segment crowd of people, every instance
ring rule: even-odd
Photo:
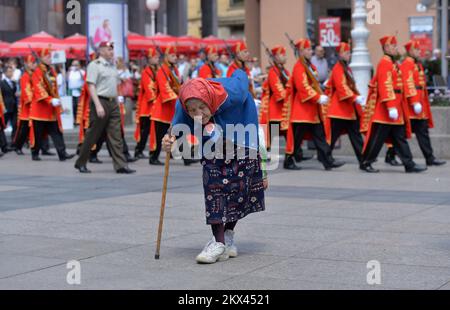
[[[390,115],[381,113],[386,120],[369,120],[366,106],[371,100],[360,96],[348,65],[351,55],[349,48],[326,55],[325,49],[319,45],[314,48],[307,39],[305,46],[295,45],[298,61],[291,74],[284,66],[286,62],[286,49],[279,45],[270,50],[271,64],[264,70],[258,65],[258,59],[251,57],[245,43],[239,43],[229,51],[221,51],[213,46],[204,47],[196,56],[178,54],[175,46],[163,50],[155,48],[148,51],[147,59],[130,61],[127,65],[121,57],[109,59],[117,73],[117,95],[119,99],[121,149],[127,163],[148,158],[151,165],[160,165],[161,140],[171,124],[180,86],[195,78],[229,78],[236,69],[245,70],[250,80],[249,90],[260,108],[260,124],[268,126],[266,143],[269,150],[272,138],[270,127],[276,125],[287,142],[284,168],[298,170],[300,161],[310,159],[302,153],[303,140],[311,140],[317,150],[318,159],[327,170],[340,167],[345,164],[332,158],[332,151],[342,131],[348,133],[362,170],[376,172],[371,166],[378,154],[377,149],[383,145],[377,137],[376,147],[370,144],[369,151],[366,144],[372,140],[370,135],[365,139],[363,133],[368,133],[369,121],[379,124],[391,123]],[[40,155],[57,155],[49,151],[48,137],[52,138],[60,160],[66,160],[75,156],[66,152],[60,117],[61,107],[60,96],[72,96],[74,125],[79,127],[79,154],[88,130],[92,125],[92,97],[87,82],[88,66],[100,58],[101,47],[96,55],[92,55],[89,62],[72,60],[66,72],[61,65],[52,66],[49,57],[50,49],[40,51],[40,60],[31,56],[25,57],[21,69],[16,58],[0,62],[2,111],[0,138],[0,156],[9,151],[23,156],[23,146],[30,147],[33,161],[41,160]],[[421,80],[415,81],[417,90],[423,98],[416,98],[423,107],[423,119],[432,119],[426,92],[426,85],[439,66],[430,56],[419,60],[418,52],[409,50],[403,59],[413,58]],[[415,166],[405,142],[398,146],[398,141],[394,138],[386,156],[386,162],[399,166],[395,156],[399,156],[409,171]],[[125,113],[130,113],[122,103],[129,99],[135,111],[136,132],[135,137],[137,145],[132,155],[125,140]],[[89,163],[101,163],[97,155],[105,141],[110,155],[112,147],[105,130],[90,149]],[[420,144],[428,163],[436,162],[427,138]],[[384,56],[391,59],[397,71],[404,67],[397,55],[390,55],[383,44]],[[380,84],[376,81],[382,70],[377,68],[374,77],[378,98],[382,97]],[[402,109],[397,109],[398,118],[394,122],[407,123],[402,116]],[[12,127],[8,144],[4,131],[8,126]],[[184,159],[186,165],[193,164],[196,160]],[[418,118],[411,113],[407,118],[414,120]],[[349,93],[343,97],[341,87]],[[81,171],[89,172],[83,163]],[[404,88],[411,82],[404,80]],[[146,156],[147,143],[150,153]],[[370,119],[377,113],[371,112]]]

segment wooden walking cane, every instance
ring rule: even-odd
[[[165,167],[164,182],[163,180],[162,196],[160,214],[159,226],[158,231],[157,245],[155,257],[155,261],[160,259],[160,249],[162,233],[164,216],[165,210],[166,197],[168,180],[170,163],[171,154],[172,153],[168,152],[166,154]]]
[[[158,232],[157,245],[155,257],[156,260],[159,260],[160,256],[160,249],[162,233],[164,217],[165,210],[166,198],[168,179],[169,174],[170,162],[171,153],[167,151],[166,155],[165,166],[164,178],[163,182],[162,195],[160,212],[160,216]]]

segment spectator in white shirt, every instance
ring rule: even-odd
[[[16,58],[10,58],[8,62],[8,66],[9,66],[13,68],[13,75],[11,80],[18,84],[19,84],[20,79],[22,75],[22,71],[21,70],[16,67],[18,67],[18,63]]]
[[[74,124],[76,127],[76,122],[77,112],[79,100],[84,83],[85,72],[81,68],[80,62],[78,60],[74,60],[67,74],[68,82],[69,95],[72,96],[72,104],[74,120]]]

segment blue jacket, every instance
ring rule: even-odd
[[[221,83],[228,95],[226,100],[213,116],[211,120],[222,129],[221,134],[228,140],[232,141],[235,145],[252,149],[259,149],[258,134],[258,115],[256,106],[252,96],[248,89],[249,82],[247,74],[241,70],[236,70],[233,75],[229,78],[211,79],[214,81]],[[176,105],[176,109],[172,124],[175,129],[177,124],[184,124],[190,127],[191,134],[194,134],[194,121],[183,108],[179,99]],[[226,125],[241,125],[246,128],[245,137],[240,136],[235,130],[228,130]],[[212,135],[204,135],[202,139],[203,144],[213,136],[217,138],[216,133]],[[197,133],[197,127],[195,133]]]

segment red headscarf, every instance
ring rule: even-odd
[[[220,83],[205,79],[201,78],[197,78],[189,81],[184,84],[181,88],[179,98],[183,108],[186,112],[186,102],[190,99],[198,99],[205,103],[208,107],[213,115],[216,113],[220,106],[224,103],[228,96],[228,95],[224,88]]]

